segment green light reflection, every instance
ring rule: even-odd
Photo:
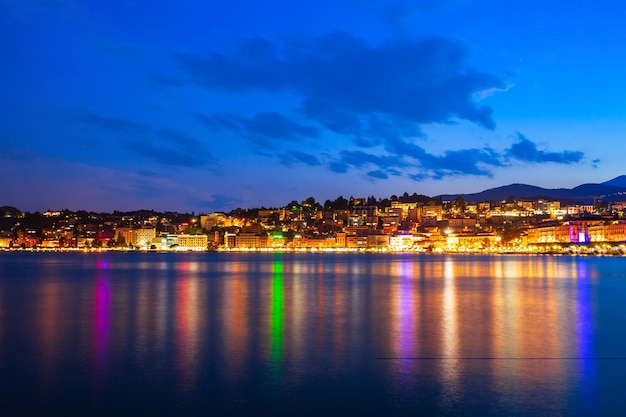
[[[273,264],[272,293],[271,316],[271,337],[270,358],[273,363],[277,363],[281,360],[283,355],[284,335],[284,307],[283,284],[283,264],[278,253]]]

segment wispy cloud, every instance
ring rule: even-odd
[[[584,153],[580,151],[576,151],[566,150],[558,152],[551,152],[538,149],[537,144],[533,142],[520,133],[517,134],[518,141],[511,146],[506,152],[506,156],[516,160],[534,163],[544,163],[548,162],[564,164],[571,164],[581,162],[584,156]]]
[[[129,140],[124,143],[123,147],[141,157],[153,160],[153,161],[163,165],[176,166],[201,166],[205,164],[206,160],[189,153],[183,152],[169,148],[135,140]]]
[[[324,123],[324,116],[330,113],[347,117],[381,113],[396,119],[418,123],[444,123],[453,118],[465,119],[491,129],[496,125],[491,117],[492,109],[487,106],[479,106],[473,99],[473,94],[492,88],[505,88],[504,82],[496,76],[475,70],[466,64],[467,49],[463,44],[443,37],[433,37],[416,40],[389,41],[378,45],[370,45],[348,34],[338,32],[307,40],[289,39],[281,42],[260,38],[243,40],[238,49],[228,56],[215,53],[204,55],[182,52],[175,55],[179,68],[201,86],[239,92],[255,90],[280,91],[292,91],[299,94],[308,117]],[[320,108],[326,109],[322,116]]]
[[[216,159],[208,150],[205,144],[201,141],[180,130],[164,128],[156,130],[144,123],[120,118],[103,116],[88,110],[84,110],[73,116],[73,119],[88,125],[112,132],[125,134],[122,141],[123,148],[141,157],[152,160],[162,165],[187,167],[211,166],[213,170]]]
[[[260,112],[251,117],[232,114],[195,115],[200,121],[210,127],[231,130],[261,147],[264,155],[277,157],[284,166],[303,164],[314,166],[323,165],[333,172],[344,173],[352,169],[362,170],[368,178],[382,179],[401,174],[417,180],[425,178],[439,179],[451,176],[471,175],[491,177],[495,168],[507,166],[510,160],[538,163],[573,163],[582,161],[583,153],[575,151],[550,152],[541,150],[532,142],[520,135],[518,142],[501,152],[488,146],[449,150],[439,154],[431,153],[419,143],[424,137],[422,126],[430,124],[449,124],[464,120],[490,130],[495,128],[492,108],[481,104],[481,99],[495,92],[508,90],[512,86],[499,77],[473,68],[467,62],[468,51],[464,44],[444,37],[390,40],[374,45],[346,33],[336,32],[327,35],[308,39],[284,38],[280,40],[257,38],[244,40],[229,54],[196,54],[187,52],[174,54],[179,67],[192,81],[205,88],[223,90],[236,94],[245,94],[254,90],[287,93],[299,98],[299,106],[290,114],[271,111]],[[346,138],[353,146],[333,151],[334,156],[323,156],[297,150],[285,151],[272,144],[271,140],[280,140],[294,143],[304,138],[315,138],[322,142],[333,135]],[[436,6],[427,0],[418,7],[399,3],[386,10],[399,19],[419,9],[425,10]]]
[[[414,179],[434,178],[439,179],[450,176],[463,175],[492,176],[491,168],[503,166],[502,156],[491,148],[452,150],[446,152],[442,155],[435,155],[428,152],[422,147],[406,142],[398,142],[392,150],[394,154],[379,155],[358,151],[343,151],[338,158],[329,164],[329,169],[337,173],[347,172],[350,166],[358,169],[370,167],[377,168],[365,174],[371,177],[380,178],[388,178],[382,174],[397,175],[404,173]]]
[[[144,134],[150,132],[151,129],[145,124],[141,122],[133,121],[121,118],[102,116],[89,110],[84,109],[71,118],[82,123],[111,131],[132,134]]]
[[[387,179],[389,175],[383,171],[381,170],[373,170],[375,171],[371,171],[366,174],[369,178],[370,177],[377,179]]]
[[[158,136],[159,136],[182,151],[190,153],[194,153],[208,155],[205,145],[200,141],[181,131],[170,129],[162,129],[157,132]]]
[[[309,153],[298,151],[293,150],[279,155],[279,158],[282,165],[287,166],[292,166],[296,163],[300,163],[311,166],[320,166],[321,164],[320,160],[314,155]]]
[[[195,115],[201,122],[212,128],[225,129],[231,130],[239,133],[254,142],[259,141],[265,143],[269,140],[297,141],[303,138],[317,138],[320,133],[320,129],[314,126],[296,122],[281,113],[275,112],[261,112],[252,117],[247,117],[230,114],[203,115],[199,114]]]

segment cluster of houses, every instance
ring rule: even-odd
[[[603,245],[607,247],[624,249],[626,234],[625,203],[562,207],[558,201],[522,200],[469,204],[460,197],[450,203],[406,195],[388,200],[358,199],[328,201],[323,206],[311,198],[299,203],[295,201],[285,207],[276,209],[238,209],[228,213],[212,213],[204,215],[146,212],[102,214],[64,211],[49,211],[39,214],[5,213],[0,232],[0,248],[87,249],[179,251],[203,251],[207,250],[236,251],[290,250],[297,251],[362,251],[475,252],[553,250],[559,248]]]

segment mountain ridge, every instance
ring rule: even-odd
[[[485,190],[475,193],[443,194],[439,196],[444,200],[453,200],[460,196],[469,202],[494,201],[506,200],[510,198],[521,199],[551,199],[566,202],[576,202],[582,204],[592,204],[598,200],[609,202],[622,201],[626,200],[626,175],[622,175],[601,183],[585,183],[572,188],[556,188],[552,189],[520,183],[516,183]]]

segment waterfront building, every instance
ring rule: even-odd
[[[463,233],[457,234],[451,233],[446,235],[446,244],[447,250],[452,251],[472,252],[488,250],[495,248],[500,240],[496,233]]]
[[[529,229],[527,231],[527,244],[533,244],[556,243],[578,243],[582,244],[590,242],[588,231],[588,227],[599,224],[599,219],[589,219],[587,220],[576,220],[559,223],[550,223],[547,225]]]
[[[260,248],[267,247],[268,240],[267,236],[262,236],[257,234],[251,233],[239,233],[235,238],[235,248]]]
[[[226,232],[224,235],[224,247],[227,248],[234,248],[236,245],[236,236],[238,236],[234,233]]]
[[[156,229],[152,228],[133,229],[125,228],[118,228],[116,231],[118,241],[122,237],[123,237],[127,245],[135,247],[141,249],[148,249],[152,244],[153,239],[156,237]]]
[[[614,221],[607,224],[600,224],[589,226],[587,230],[590,242],[609,242],[613,243],[618,242],[626,242],[626,221],[622,220],[618,221]]]
[[[204,234],[194,234],[196,235],[188,234],[179,234],[176,236],[177,240],[177,250],[201,251],[207,249],[208,241],[208,236]]]
[[[281,233],[276,233],[267,237],[267,243],[268,247],[276,249],[285,247],[286,243],[286,240]]]
[[[367,248],[368,238],[367,236],[361,236],[351,235],[346,237],[346,247],[351,248]]]
[[[336,245],[339,247],[346,247],[347,245],[347,234],[343,232],[340,232],[336,233]]]
[[[42,239],[41,246],[43,248],[58,248],[60,247],[60,243],[59,240],[55,239],[44,239],[43,241]]]
[[[27,248],[31,248],[36,246],[40,243],[40,239],[36,235],[36,230],[21,230],[17,232],[17,238],[14,243],[14,246],[19,247]]]
[[[391,250],[398,251],[410,250],[418,246],[419,242],[425,239],[422,236],[410,234],[402,234],[400,235],[393,235],[389,237],[389,247]]]
[[[367,237],[367,246],[370,248],[388,248],[389,246],[390,239],[390,235],[386,234],[381,234],[383,235],[371,235]]]

